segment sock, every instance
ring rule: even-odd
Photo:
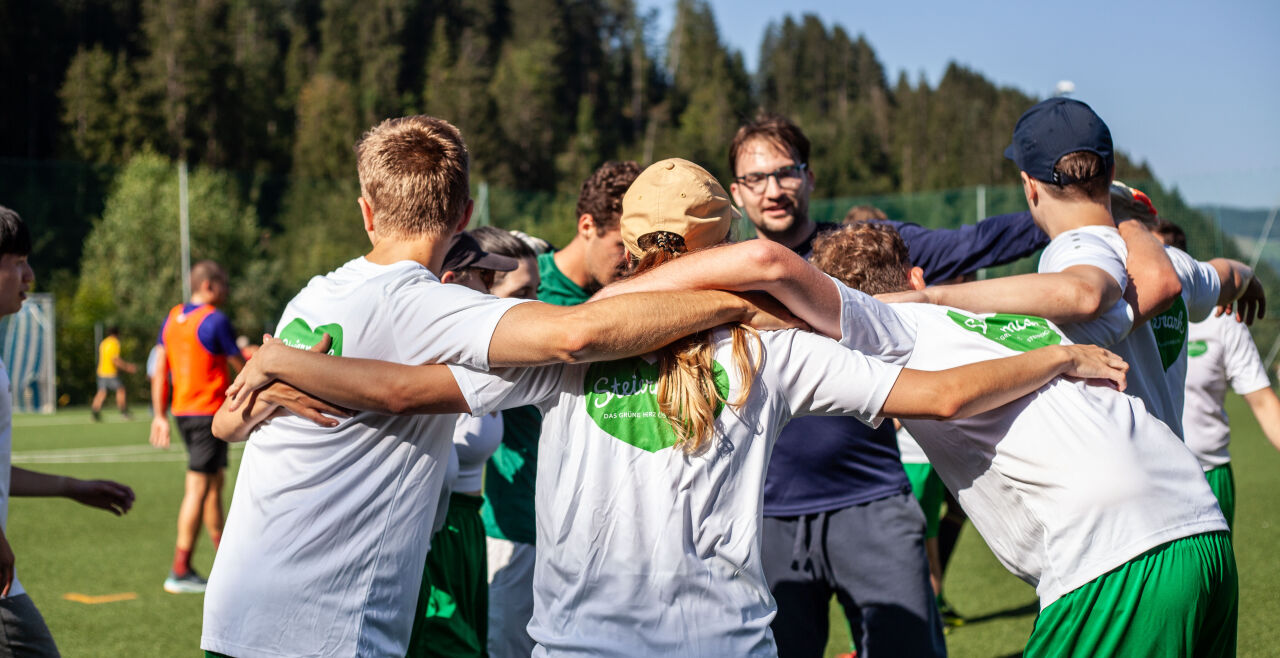
[[[190,563],[191,549],[185,549],[175,548],[175,552],[172,567],[173,575],[180,576],[186,575],[190,570]]]

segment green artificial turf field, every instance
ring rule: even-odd
[[[167,451],[155,451],[146,444],[148,421],[124,422],[108,410],[106,423],[91,424],[87,410],[68,410],[51,417],[19,416],[14,421],[14,463],[24,468],[79,477],[116,479],[133,487],[138,497],[133,511],[122,519],[60,499],[16,499],[10,502],[9,534],[21,581],[43,613],[65,656],[198,656],[202,595],[168,595],[160,588],[171,561],[177,507],[181,494],[185,458],[180,444]],[[1280,513],[1269,505],[1280,498],[1280,455],[1267,443],[1241,399],[1233,396],[1229,402],[1235,433],[1233,449],[1238,498],[1235,544],[1241,577],[1240,656],[1273,656],[1280,637],[1275,620],[1280,618],[1280,540]],[[1017,656],[1030,632],[1036,610],[1034,590],[1003,570],[971,527],[965,530],[947,576],[946,593],[955,608],[970,619],[965,626],[951,630],[946,640],[952,656]],[[829,656],[848,649],[848,632],[834,607]],[[203,534],[194,559],[197,570],[206,575],[213,558],[211,546]],[[232,447],[232,473],[238,464],[239,447]],[[67,600],[68,594],[85,596],[90,603]]]

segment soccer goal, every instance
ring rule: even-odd
[[[0,320],[0,357],[9,373],[13,397],[13,411],[18,412],[35,412],[51,414],[56,410],[55,343],[55,308],[53,295],[48,293],[31,293],[19,312]]]

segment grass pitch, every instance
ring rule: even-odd
[[[202,595],[168,595],[160,589],[171,562],[178,504],[181,498],[185,456],[174,429],[175,447],[161,452],[147,446],[148,419],[126,422],[108,410],[105,423],[92,424],[87,410],[68,410],[51,417],[17,416],[14,422],[14,463],[28,469],[85,478],[110,478],[133,486],[138,499],[132,512],[121,518],[62,499],[17,498],[10,502],[9,533],[21,582],[43,612],[64,656],[199,656]],[[1235,435],[1232,448],[1238,498],[1235,545],[1240,574],[1239,656],[1273,656],[1280,637],[1280,561],[1280,514],[1269,506],[1280,497],[1280,455],[1267,443],[1243,401],[1233,395],[1228,404]],[[951,630],[946,639],[952,657],[1019,655],[1032,627],[1037,609],[1033,588],[1005,572],[971,526],[965,530],[947,576],[946,593],[955,608],[969,619],[966,625]],[[848,631],[837,608],[833,605],[829,657],[848,650]],[[212,546],[203,534],[193,557],[197,571],[207,575],[213,559]],[[232,488],[241,450],[233,445],[227,497]]]

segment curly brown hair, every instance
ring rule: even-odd
[[[628,189],[641,172],[640,166],[635,161],[607,161],[583,182],[576,208],[577,217],[590,213],[595,223],[599,235],[618,227],[622,209],[622,199]]]
[[[840,229],[820,235],[814,242],[811,263],[828,274],[840,280],[850,287],[872,295],[910,290],[909,274],[910,262],[907,247],[897,231],[888,224],[872,221],[849,223]]]

